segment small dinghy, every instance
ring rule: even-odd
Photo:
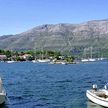
[[[2,81],[0,77],[0,104],[3,104],[5,102],[6,98],[6,92],[4,88],[3,87]]]
[[[104,89],[97,89],[97,85],[93,85],[92,89],[86,91],[86,95],[89,100],[99,105],[106,107],[108,107],[108,92],[107,88],[108,84],[104,86]]]

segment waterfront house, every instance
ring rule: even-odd
[[[5,55],[0,55],[0,61],[3,61],[7,59],[7,56]]]

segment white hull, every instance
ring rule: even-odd
[[[104,97],[104,96],[98,96],[98,95],[102,95],[105,94],[106,95],[104,91],[100,90],[100,91],[88,90],[86,91],[86,95],[90,101],[91,100],[93,102],[102,106],[101,106],[108,107],[108,97]],[[99,94],[97,95],[97,94]],[[108,95],[107,96],[108,96]]]
[[[37,61],[36,60],[32,60],[33,63],[37,63]]]
[[[87,61],[91,61],[92,62],[97,60],[92,58],[91,58]]]
[[[6,91],[5,93],[4,91],[0,93],[0,104],[3,104],[5,102],[6,98]]]
[[[83,59],[80,61],[84,62],[88,62],[90,60],[86,59]]]
[[[90,58],[88,59],[83,59],[80,61],[85,62],[91,62],[96,61],[96,59]]]
[[[105,58],[99,58],[96,60],[101,60],[99,61],[104,60],[105,60]]]
[[[62,62],[60,63],[66,65],[68,63],[64,62]]]
[[[50,62],[50,59],[41,59],[43,60],[39,59],[37,61],[42,63],[46,63]]]
[[[4,88],[3,87],[1,77],[0,80],[0,104],[3,104],[5,102],[6,96],[6,92]]]
[[[7,63],[14,63],[16,61],[7,61]]]

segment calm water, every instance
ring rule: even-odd
[[[5,104],[4,106],[0,106],[0,108],[102,108],[100,107],[95,104],[88,101],[85,95],[85,91],[90,88],[93,83],[97,83],[99,87],[103,87],[104,85],[108,80],[108,62],[98,62],[83,64],[64,65],[56,64],[34,64],[30,62],[23,62],[21,63],[14,63],[10,64],[4,63],[0,63],[0,76],[2,77],[4,84],[6,90],[8,95],[8,99]]]

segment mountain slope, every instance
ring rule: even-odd
[[[108,19],[104,20],[97,20],[89,21],[84,23],[78,24],[49,24],[38,26],[32,29],[22,33],[14,35],[5,36],[1,36],[0,39],[0,48],[3,49],[21,50],[37,49],[39,50],[43,48],[45,49],[54,50],[61,50],[59,51],[66,50],[70,50],[75,48],[82,49],[84,48],[93,46],[95,48],[108,48]]]

